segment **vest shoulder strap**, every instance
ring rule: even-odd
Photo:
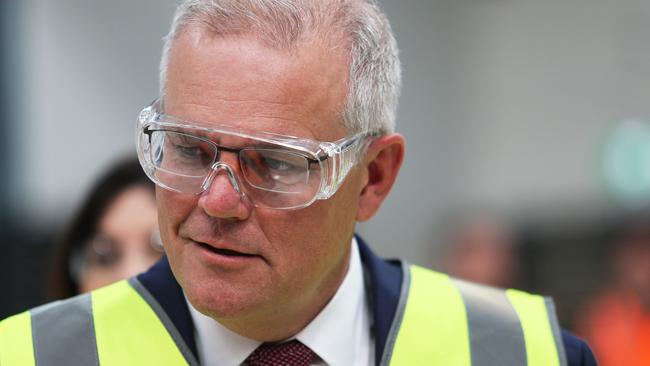
[[[34,366],[34,353],[32,343],[31,318],[28,312],[15,315],[0,322],[0,365],[17,365]]]
[[[154,364],[159,365],[199,365],[194,356],[189,350],[173,325],[158,303],[136,279],[119,282],[101,289],[66,300],[54,302],[15,316],[0,323],[0,364],[4,366],[21,365],[46,366],[63,365],[76,366],[99,365],[105,366]]]
[[[152,299],[145,299],[148,293],[142,293],[146,289],[134,279],[123,281],[96,291],[92,293],[92,301],[93,315],[99,361],[101,365],[142,365],[146,364],[159,365],[179,365],[198,364],[189,351],[178,345],[179,340],[171,334],[175,329],[161,309],[154,309],[157,303],[151,304]]]
[[[536,295],[514,290],[503,290],[451,278],[447,275],[416,266],[403,264],[404,274],[403,293],[387,347],[387,351],[382,359],[382,365],[454,365],[481,366],[485,365],[566,366],[566,358],[552,300]]]

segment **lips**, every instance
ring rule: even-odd
[[[218,254],[231,257],[239,257],[237,256],[246,257],[253,257],[257,256],[255,254],[245,253],[234,250],[222,248],[218,248],[201,242],[196,242],[198,245],[205,249]]]
[[[246,258],[259,257],[259,255],[251,253],[250,251],[245,251],[237,250],[240,246],[233,245],[226,243],[217,243],[211,244],[207,242],[198,240],[194,240],[190,239],[194,244],[203,249],[208,251],[225,257],[236,258]]]

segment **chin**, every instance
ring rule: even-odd
[[[255,307],[256,300],[250,297],[255,294],[237,290],[234,286],[222,283],[216,283],[208,284],[199,282],[199,285],[189,285],[184,286],[185,294],[192,305],[200,312],[216,320],[223,319],[230,319],[246,317]]]

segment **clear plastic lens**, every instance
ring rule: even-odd
[[[157,141],[154,151],[158,151],[159,168],[171,172],[177,172],[187,176],[203,176],[207,175],[212,165],[216,161],[217,155],[217,147],[209,141],[187,134],[164,131],[155,131],[152,135],[159,135],[152,139]]]
[[[244,176],[250,185],[263,189],[277,192],[296,193],[304,191],[307,187],[309,176],[309,162],[306,157],[295,153],[281,150],[247,148],[240,151],[240,162]]]
[[[263,206],[283,208],[301,205],[312,200],[318,191],[320,181],[310,180],[310,170],[319,169],[318,161],[314,164],[303,154],[291,151],[286,148],[262,148],[248,147],[240,149],[229,147],[221,147],[213,142],[203,138],[175,131],[153,130],[150,134],[150,144],[151,160],[155,166],[155,178],[165,186],[185,193],[200,193],[203,189],[203,184],[212,172],[213,166],[223,153],[236,153],[239,157],[239,170],[247,184],[245,193]]]

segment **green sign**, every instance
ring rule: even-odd
[[[650,123],[642,120],[625,120],[614,127],[605,140],[603,162],[604,175],[608,186],[616,196],[627,201],[642,201],[640,203],[650,200]]]

